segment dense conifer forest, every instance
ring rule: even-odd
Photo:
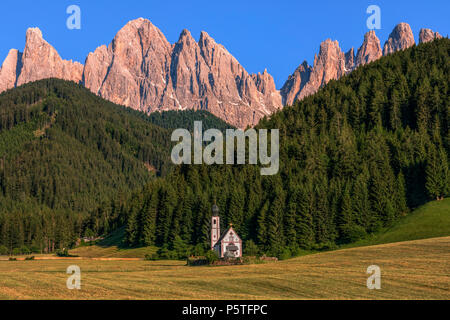
[[[179,126],[185,127],[197,120],[203,120],[208,126],[228,127],[224,122],[208,113],[198,112],[171,112],[166,117],[165,113],[151,116],[107,102],[93,94],[83,87],[70,82],[52,79],[27,84],[0,95],[0,248],[0,254],[13,251],[51,251],[72,245],[79,236],[95,234],[88,227],[90,213],[100,205],[117,209],[127,197],[130,191],[142,188],[148,182],[158,176],[164,176],[171,170],[170,153],[170,131],[159,126],[162,117],[167,128]],[[114,214],[104,217],[106,221],[96,221],[106,233],[117,224],[108,225],[109,221],[121,223]]]
[[[126,222],[126,243],[131,246],[160,245],[162,255],[183,252],[183,248],[207,248],[209,241],[211,205],[216,200],[225,226],[231,222],[244,240],[244,248],[255,250],[277,256],[289,256],[303,249],[324,249],[355,241],[392,224],[420,205],[449,195],[449,98],[450,40],[445,39],[411,48],[394,54],[360,68],[338,81],[332,81],[316,94],[261,121],[258,128],[280,129],[280,174],[263,178],[257,166],[180,166],[166,178],[152,181],[142,190],[137,191],[124,206],[120,215]]]
[[[420,205],[449,195],[449,96],[450,40],[442,39],[399,52],[360,68],[337,81],[332,81],[316,94],[261,121],[257,128],[280,129],[280,173],[274,176],[261,176],[259,166],[220,166],[186,165],[175,167],[169,163],[171,130],[178,127],[192,128],[194,120],[203,120],[205,127],[225,129],[227,125],[203,112],[153,114],[149,116],[104,101],[75,84],[53,79],[32,83],[0,95],[0,250],[7,251],[28,249],[50,251],[73,245],[76,238],[83,235],[104,235],[120,227],[126,228],[124,244],[130,246],[159,246],[162,257],[185,252],[201,252],[208,246],[212,202],[217,201],[224,226],[232,222],[244,242],[244,249],[286,257],[304,249],[324,249],[355,241],[395,222]]]

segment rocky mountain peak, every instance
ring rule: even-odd
[[[207,110],[231,124],[241,128],[257,124],[261,118],[270,114],[286,105],[292,105],[295,101],[313,94],[332,79],[338,79],[359,66],[376,60],[382,56],[380,42],[373,30],[364,35],[364,42],[357,52],[352,48],[345,53],[341,49],[338,42],[328,39],[320,44],[319,53],[315,55],[313,67],[304,61],[288,79],[280,91],[276,90],[274,79],[265,69],[263,73],[249,74],[231,53],[203,30],[200,35],[199,42],[195,41],[190,32],[186,29],[181,32],[179,39],[175,44],[169,43],[163,33],[147,19],[139,18],[129,22],[119,30],[108,46],[102,45],[87,56],[84,66],[77,62],[63,60],[55,49],[45,40],[39,27],[27,29],[25,48],[23,54],[17,50],[11,50],[0,69],[0,92],[28,82],[53,77],[82,83],[94,93],[113,102],[146,112],[169,110],[200,109]],[[384,55],[413,46],[414,38],[409,24],[401,23],[395,27],[384,47]],[[420,42],[426,42],[442,36],[428,29],[422,29],[420,33]]]
[[[438,32],[434,32],[430,29],[429,29],[424,28],[420,30],[419,37],[419,42],[422,43],[426,43],[432,41],[436,39],[441,39],[442,37]]]
[[[183,29],[179,37],[178,43],[179,42],[185,39],[189,40],[193,39],[193,38],[189,30],[185,29]]]
[[[383,55],[388,55],[400,50],[404,50],[414,45],[415,43],[414,36],[410,26],[406,23],[399,23],[394,29],[390,35],[384,46]]]
[[[369,63],[378,59],[382,56],[382,52],[380,44],[380,41],[376,35],[375,31],[371,30],[365,34],[363,44],[358,50],[356,58],[356,66],[363,65]]]
[[[266,68],[263,73],[260,73],[252,75],[252,77],[259,92],[263,93],[263,94],[267,93],[276,92],[276,89],[274,79],[268,72]]]
[[[353,46],[346,54],[345,52],[345,66],[346,72],[351,72],[353,69],[355,65],[355,54]]]
[[[321,43],[319,54],[315,57],[313,72],[312,71],[310,82],[312,81],[314,83],[314,87],[318,89],[319,88],[327,83],[331,80],[340,78],[341,76],[345,74],[345,67],[346,61],[345,54],[342,52],[338,41],[332,41],[331,39],[327,39],[327,40]]]
[[[17,79],[17,76],[20,72],[22,61],[22,53],[15,49],[11,49],[8,54],[0,70],[0,92],[10,89],[15,87]]]
[[[305,62],[291,75],[281,90],[284,104],[291,105],[297,100],[301,100],[305,97],[315,93],[321,87],[329,82],[330,80],[337,79],[346,74],[353,64],[352,62],[354,53],[351,51],[346,54],[344,54],[339,46],[339,42],[328,39],[321,43],[320,47],[319,54],[315,55],[314,66],[311,67]]]
[[[107,47],[104,45],[102,45],[93,52],[89,53],[87,59],[86,57],[85,66],[83,72],[83,82],[86,87],[96,94],[100,95],[100,90],[102,86],[104,78],[105,78],[112,61],[113,56],[111,47]]]
[[[267,72],[255,77],[249,74],[228,51],[205,32],[200,33],[200,40],[196,42],[189,31],[185,29],[181,33],[178,41],[173,45],[168,42],[162,32],[145,19],[137,19],[130,22],[119,31],[109,47],[103,46],[88,56],[84,70],[84,83],[89,89],[107,99],[146,112],[165,110],[204,109],[236,126],[244,128],[248,125],[254,125],[264,116],[281,107],[281,97],[275,86],[273,79]]]
[[[18,78],[16,83],[18,86],[28,82],[39,80],[52,77],[77,82],[77,83],[82,81],[83,66],[77,62],[67,61],[62,59],[54,48],[43,38],[42,33],[39,28],[28,28],[26,35],[26,43],[24,52],[22,57],[20,73],[17,74]]]
[[[414,37],[409,25],[405,23],[400,23],[394,29],[384,47],[384,52],[382,51],[379,40],[374,31],[370,31],[365,34],[364,40],[355,57],[354,48],[350,49],[347,53],[343,54],[337,41],[333,41],[329,39],[321,43],[319,54],[315,54],[314,67],[309,67],[305,62],[297,68],[293,74],[288,79],[281,90],[282,97],[284,105],[292,105],[296,100],[300,100],[316,92],[321,87],[327,83],[332,79],[337,79],[353,70],[359,66],[369,63],[395,51],[407,49],[415,44]],[[428,29],[422,29],[420,33],[420,42],[426,42],[442,36]]]
[[[40,42],[45,41],[43,38],[42,32],[39,28],[35,27],[36,28],[28,28],[26,34],[26,43],[30,44],[34,42]]]
[[[292,75],[290,75],[288,79],[280,91],[283,98],[283,105],[292,105],[298,99],[300,94],[303,90],[304,86],[309,82],[311,73],[312,72],[312,68],[305,60],[295,71]]]

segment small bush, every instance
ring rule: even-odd
[[[9,251],[5,246],[1,245],[0,248],[0,255],[8,255]]]
[[[146,254],[144,258],[145,261],[156,261],[160,259],[157,253],[152,253],[154,254]]]
[[[341,227],[342,236],[342,242],[345,243],[352,243],[364,238],[367,234],[364,228],[358,225],[354,224],[350,225],[346,225]]]
[[[193,248],[192,252],[194,256],[203,256],[206,254],[207,248],[205,251],[205,245],[200,243]]]
[[[167,246],[164,246],[158,250],[157,254],[160,260],[178,260],[179,258],[178,253],[172,250],[169,250]]]
[[[176,255],[176,259],[185,259],[189,256],[189,252],[193,251],[192,250],[188,244],[183,240],[182,240],[180,236],[177,235],[174,240],[173,243],[173,251],[175,254],[170,254],[174,256]]]
[[[56,255],[59,257],[79,257],[75,255],[70,255],[67,249],[65,249],[57,251]]]
[[[26,261],[30,261],[35,260],[35,257],[33,256],[29,256],[31,257],[26,257],[25,259]]]
[[[316,244],[313,246],[312,247],[313,250],[318,251],[325,251],[336,250],[338,247],[335,243],[331,242],[326,242],[324,243]]]
[[[292,257],[298,257],[306,255],[310,253],[311,253],[310,247],[308,250],[300,248],[296,248],[291,250],[292,254]]]
[[[259,253],[259,249],[257,245],[251,240],[248,240],[245,244],[244,248],[244,252],[246,256],[257,256]]]
[[[30,248],[30,252],[35,254],[39,254],[41,251],[41,249],[37,246],[33,245],[35,246],[31,246]]]
[[[245,256],[242,258],[242,262],[245,264],[261,264],[265,262],[259,258],[255,256]]]
[[[21,254],[25,254],[24,255],[32,253],[31,252],[31,251],[28,247],[24,245],[25,246],[23,246],[20,248]]]
[[[205,257],[207,260],[209,264],[213,264],[215,262],[219,259],[219,257],[216,251],[213,251],[211,250],[206,253]]]
[[[9,261],[17,261],[17,259],[12,257],[11,257],[10,256]]]
[[[187,265],[190,266],[197,266],[208,265],[209,263],[206,257],[188,257],[187,260]]]
[[[67,249],[62,249],[64,250],[58,250],[56,253],[58,257],[69,257],[69,253]]]
[[[278,257],[281,260],[286,260],[291,258],[292,257],[292,253],[291,252],[288,248],[285,248]]]

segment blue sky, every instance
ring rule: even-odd
[[[181,32],[186,27],[197,40],[201,31],[205,30],[219,43],[223,44],[249,72],[253,73],[267,69],[274,77],[279,89],[287,78],[304,59],[313,64],[314,54],[318,52],[320,42],[328,38],[339,41],[342,49],[346,51],[352,47],[359,47],[367,30],[366,22],[369,15],[365,13],[368,6],[373,4],[381,7],[382,21],[382,29],[376,31],[383,45],[395,25],[400,22],[406,22],[410,24],[417,40],[420,27],[428,27],[445,35],[449,34],[450,24],[449,20],[450,1],[446,0],[409,1],[399,0],[392,1],[366,0],[329,1],[271,0],[233,0],[219,1],[213,0],[167,1],[143,0],[112,1],[100,0],[28,0],[14,1],[6,0],[1,2],[0,13],[0,60],[4,60],[10,48],[24,49],[25,34],[27,27],[39,27],[43,32],[45,39],[54,46],[64,59],[72,59],[83,63],[87,54],[102,44],[109,44],[118,30],[130,20],[140,17],[147,18],[163,32],[171,43],[176,42]],[[67,15],[66,8],[73,4],[80,6],[82,15],[82,30],[69,30],[66,26]]]

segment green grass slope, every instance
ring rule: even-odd
[[[390,227],[376,233],[365,239],[349,245],[345,247],[366,246],[423,239],[450,236],[450,199],[446,199],[443,201],[437,201],[431,202],[417,209]]]
[[[119,228],[104,239],[99,241],[94,244],[81,246],[70,251],[70,254],[83,258],[139,258],[143,259],[147,255],[153,254],[157,251],[157,247],[152,246],[148,247],[133,248],[123,247],[123,239],[125,235],[125,228]]]

